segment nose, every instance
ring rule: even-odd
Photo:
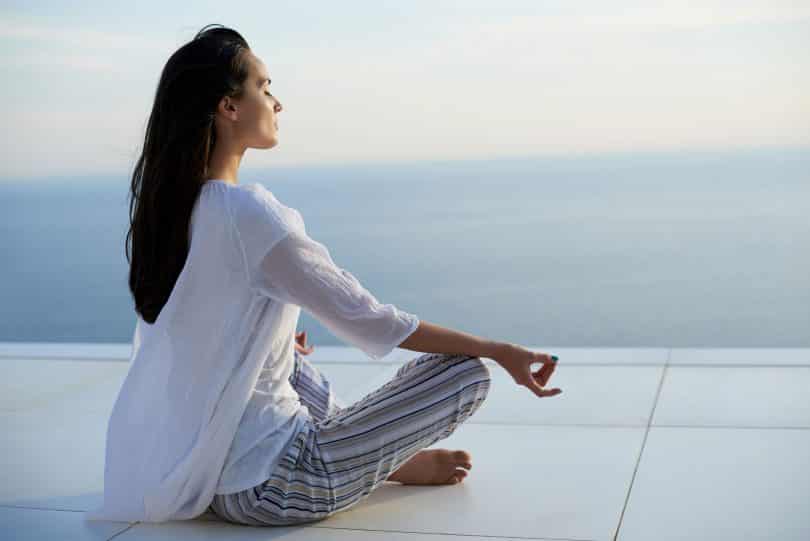
[[[282,111],[284,109],[283,108],[279,100],[277,99],[275,99],[275,103],[274,108],[275,113],[278,113]]]

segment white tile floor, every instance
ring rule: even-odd
[[[263,539],[365,541],[540,539],[635,541],[696,539],[717,540],[810,540],[810,349],[668,348],[531,348],[560,355],[560,364],[551,382],[565,391],[557,397],[541,399],[515,384],[501,368],[490,362],[493,383],[488,398],[479,411],[437,447],[466,449],[473,455],[473,467],[464,483],[455,486],[417,487],[386,483],[359,505],[313,525],[287,528],[259,528],[226,524],[210,516],[165,524],[84,522],[81,512],[99,504],[103,485],[104,440],[108,415],[128,368],[129,344],[20,344],[0,343],[0,426],[4,459],[0,463],[0,539],[82,539],[135,541],[149,539]],[[322,369],[344,400],[352,402],[386,381],[414,352],[400,349],[378,362],[351,348],[318,346],[309,358]]]

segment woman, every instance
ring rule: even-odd
[[[271,93],[269,70],[236,31],[210,24],[171,56],[162,73],[146,131],[144,148],[132,178],[130,287],[137,311],[131,366],[117,398],[107,428],[104,506],[87,514],[90,519],[159,522],[196,517],[209,509],[226,521],[254,525],[285,525],[317,521],[355,505],[386,480],[409,484],[454,484],[462,481],[473,463],[467,450],[424,449],[448,436],[480,407],[490,387],[490,372],[480,357],[495,359],[516,381],[541,397],[559,395],[560,389],[542,390],[555,369],[555,357],[436,326],[390,304],[381,304],[352,274],[336,265],[326,247],[308,236],[301,213],[283,204],[260,183],[239,184],[238,169],[246,148],[272,148],[277,144],[280,103]],[[378,360],[397,347],[425,353],[404,364],[390,381],[350,406],[342,403],[323,374],[302,356],[310,352],[304,334],[294,334],[302,307],[339,337]],[[543,366],[532,374],[535,362]]]

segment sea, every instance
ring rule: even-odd
[[[538,347],[810,347],[810,147],[769,148],[657,151],[484,159],[269,167],[240,171],[240,183],[261,182],[283,203],[300,210],[310,236],[327,246],[334,261],[355,276],[381,303],[394,305],[432,323],[490,339]],[[131,169],[103,174],[0,179],[0,342],[131,343],[136,316],[128,284],[128,264],[125,254]],[[302,310],[298,330],[307,330],[308,345],[345,345],[311,314]]]

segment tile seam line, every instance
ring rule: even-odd
[[[672,347],[667,350],[667,359],[662,371],[652,408],[650,413],[641,446],[625,497],[621,512],[613,535],[612,541],[617,541],[629,502],[646,445],[654,416],[660,397],[665,380],[672,354]]]
[[[0,504],[0,508],[13,509],[39,510],[44,511],[54,511],[70,513],[85,513],[87,510],[75,509],[51,508],[46,507],[19,505],[4,504]],[[127,522],[125,521],[107,521],[110,522]]]
[[[141,522],[137,522],[133,523],[130,523],[127,527],[120,531],[114,534],[110,537],[105,540],[106,541],[110,541],[115,538],[125,533],[133,528],[139,524]]]
[[[498,422],[486,422],[470,420],[465,424],[480,426],[498,426],[528,428],[540,427],[547,428],[559,427],[564,428],[596,428],[631,429],[646,428],[647,424],[575,423],[520,423]],[[650,428],[697,429],[743,430],[810,430],[810,425],[780,425],[776,426],[758,425],[722,425],[700,424],[667,424],[651,423]],[[41,407],[34,408],[14,409],[0,408],[0,415],[10,415],[42,412],[47,408]],[[108,410],[82,409],[75,412],[80,413],[109,415]],[[0,504],[0,507],[30,507]]]
[[[645,428],[649,425],[643,424],[629,424],[607,423],[602,424],[586,423],[520,423],[498,422],[491,422],[468,420],[465,424],[471,425],[490,426],[505,426],[526,428],[539,427],[566,427],[589,428]],[[777,426],[755,425],[721,425],[699,424],[665,424],[653,423],[648,426],[656,428],[684,428],[707,429],[745,429],[768,430],[806,430],[810,429],[810,425],[785,425]]]
[[[310,527],[314,528],[336,530],[361,531],[410,534],[421,535],[430,535],[435,536],[439,535],[463,537],[482,537],[496,539],[519,539],[545,541],[596,541],[589,538],[546,537],[503,536],[497,536],[482,534],[463,534],[444,532],[429,532],[402,530],[382,529],[344,528],[329,526],[325,526],[311,525]],[[76,513],[84,513],[87,511],[81,510],[54,509],[50,508],[19,506],[4,505],[0,504],[0,508],[50,511]],[[134,527],[143,523],[138,521],[133,523],[129,523],[126,528],[106,540],[108,541]],[[220,523],[220,521],[202,521],[194,519],[200,522],[209,522]],[[118,521],[102,521],[105,522],[120,522]]]
[[[504,536],[496,536],[484,534],[463,534],[443,532],[430,532],[388,529],[372,529],[326,526],[312,525],[311,528],[336,530],[359,531],[395,533],[436,536],[441,535],[446,536],[487,538],[496,539],[505,539],[510,540],[514,539],[544,541],[597,541],[590,538],[547,537]]]
[[[564,366],[581,367],[657,367],[661,366],[680,367],[729,368],[806,368],[810,367],[810,363],[773,363],[763,364],[751,362],[742,362],[732,363],[723,361],[714,363],[708,362],[700,363],[663,361],[665,362],[617,362],[613,363],[599,362],[571,362]],[[118,357],[95,357],[91,358],[75,357],[54,357],[15,355],[10,356],[0,354],[0,362],[6,360],[62,361],[71,362],[96,362],[129,363],[131,360]],[[400,366],[408,361],[369,362],[365,361],[346,361],[318,360],[308,359],[318,366],[342,365],[380,367]],[[498,364],[493,361],[487,363],[493,365]]]
[[[751,430],[810,430],[810,425],[806,426],[775,426],[753,425],[681,425],[659,424],[652,424],[651,427],[658,428],[685,428],[708,429]]]

